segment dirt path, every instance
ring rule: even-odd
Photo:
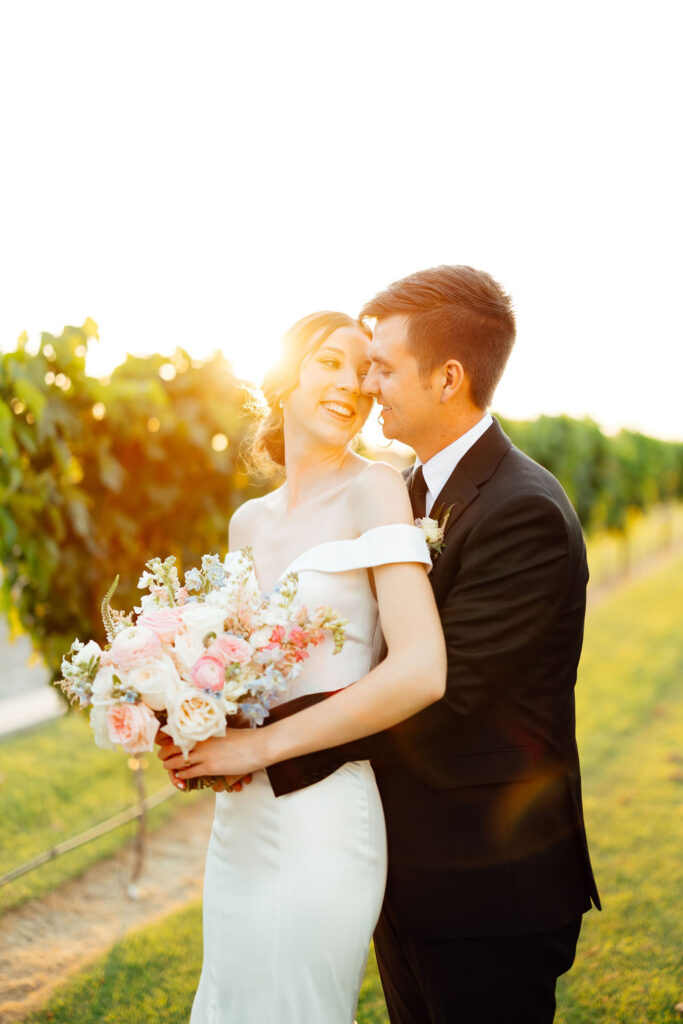
[[[131,930],[201,897],[205,855],[213,814],[213,799],[209,795],[185,808],[181,807],[172,820],[159,827],[149,838],[146,866],[137,884],[138,899],[131,899],[127,893],[134,853],[130,847],[93,866],[82,876],[65,884],[42,899],[30,902],[0,917],[0,1024],[18,1021],[42,1005],[56,987]]]

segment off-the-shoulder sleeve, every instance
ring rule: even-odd
[[[416,526],[405,524],[389,524],[370,529],[357,538],[323,543],[306,551],[293,562],[289,571],[298,572],[308,569],[325,572],[340,572],[363,568],[369,568],[391,563],[414,562],[423,564],[431,568],[431,557],[422,530]]]

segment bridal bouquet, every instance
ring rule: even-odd
[[[101,604],[108,643],[103,650],[94,640],[84,644],[76,640],[62,663],[61,688],[75,707],[88,708],[96,745],[106,748],[120,747],[130,755],[152,750],[159,723],[185,755],[201,740],[224,734],[228,717],[240,711],[254,727],[263,723],[273,699],[287,692],[287,682],[295,677],[312,648],[331,634],[336,654],[343,647],[345,622],[331,608],[321,607],[310,614],[297,600],[298,574],[287,574],[267,596],[261,592],[255,574],[250,547],[228,555],[222,563],[217,555],[203,555],[200,569],[189,570],[181,587],[174,558],[149,560],[137,586],[147,592],[133,613],[125,614],[110,607],[118,576]]]

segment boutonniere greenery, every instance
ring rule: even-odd
[[[419,518],[415,520],[415,524],[422,530],[425,540],[430,550],[431,556],[433,561],[442,553],[444,545],[444,537],[446,528],[453,506],[453,504],[446,509],[442,506],[435,510],[435,514],[436,518],[428,517]]]

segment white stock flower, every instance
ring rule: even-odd
[[[127,685],[138,693],[143,701],[153,710],[164,710],[173,697],[181,689],[182,683],[175,665],[169,655],[163,654],[159,658],[130,670],[127,677]]]
[[[232,574],[243,568],[244,562],[244,556],[241,549],[239,550],[226,553],[223,563],[226,574]]]
[[[273,603],[263,610],[260,616],[260,621],[266,626],[273,628],[277,626],[287,627],[291,621],[291,608]]]
[[[213,736],[223,735],[226,727],[225,719],[226,707],[224,702],[188,687],[184,687],[171,699],[168,710],[168,720],[164,729],[173,739],[185,756],[199,742]]]
[[[224,611],[229,608],[232,602],[232,592],[231,588],[225,586],[212,591],[206,596],[205,604],[215,608],[219,608]]]
[[[134,610],[137,615],[152,613],[168,606],[164,602],[160,600],[158,596],[154,594],[143,594],[140,599],[140,605],[135,607]]]
[[[98,644],[95,641],[91,640],[79,648],[72,660],[74,665],[82,666],[95,657],[101,658],[103,652]]]

